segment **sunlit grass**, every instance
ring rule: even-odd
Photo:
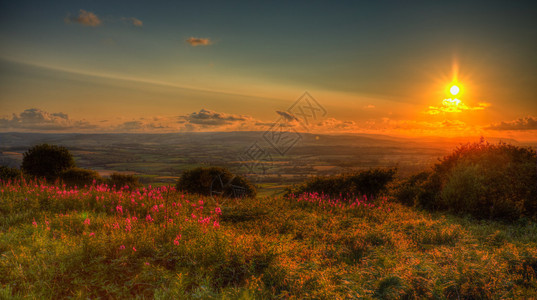
[[[370,199],[365,198],[341,199],[315,194],[298,195],[290,198],[265,198],[221,201],[182,193],[168,187],[114,190],[104,185],[78,189],[32,182],[28,183],[4,183],[0,188],[0,298],[28,297],[33,298],[131,298],[136,296],[150,298],[317,298],[336,299],[341,298],[516,298],[537,297],[537,224],[527,221],[512,225],[426,213],[388,202],[386,198]]]

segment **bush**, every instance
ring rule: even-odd
[[[530,148],[519,147],[502,143],[494,145],[482,141],[479,143],[469,144],[459,147],[450,155],[445,157],[433,167],[433,171],[426,181],[419,188],[423,191],[417,195],[417,200],[420,206],[431,209],[451,211],[457,213],[468,214],[480,218],[505,219],[510,220],[525,216],[537,216],[537,160],[535,151]]]
[[[92,185],[94,181],[98,183],[102,182],[102,179],[96,171],[79,168],[72,168],[62,172],[60,175],[60,179],[68,186],[76,186],[81,187],[88,186]]]
[[[58,179],[62,171],[75,167],[75,162],[73,156],[66,147],[46,144],[40,144],[42,145],[37,145],[31,148],[26,152],[24,154],[21,168],[24,173],[28,175],[40,178],[44,178],[50,182]]]
[[[351,197],[356,196],[366,195],[370,197],[376,197],[387,190],[387,185],[393,180],[396,173],[396,169],[377,169],[379,168],[358,172],[356,172],[326,177],[315,177],[296,187],[295,187],[288,192],[293,194],[314,193],[318,193],[336,197],[342,195]]]
[[[177,189],[190,193],[211,196],[217,195],[225,197],[237,198],[246,197],[256,197],[256,189],[250,182],[240,175],[235,175],[225,168],[217,167],[199,167],[194,169],[185,171],[183,172],[176,185]]]
[[[142,185],[136,176],[130,174],[126,174],[116,173],[116,172],[111,174],[109,178],[105,182],[110,186],[114,186],[118,189],[125,188],[123,187],[127,186],[130,188],[141,187]]]
[[[403,180],[396,185],[393,193],[397,201],[405,205],[410,206],[415,206],[418,204],[418,200],[426,191],[424,187],[424,184],[430,176],[430,172],[420,172],[422,173],[415,174],[404,180]]]
[[[11,180],[12,181],[19,179],[22,177],[22,172],[18,169],[5,166],[0,166],[0,180],[4,181],[6,182]]]

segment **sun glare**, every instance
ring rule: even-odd
[[[454,85],[450,88],[451,95],[452,94],[454,96],[456,96],[458,94],[460,90],[458,86]]]

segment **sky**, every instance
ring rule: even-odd
[[[0,6],[0,131],[63,132],[156,132],[266,130],[275,122],[285,122],[289,128],[320,133],[369,133],[408,136],[475,136],[515,138],[521,140],[537,140],[537,6],[534,1],[338,1],[272,1],[268,2],[180,1],[1,1]],[[460,92],[452,96],[449,88],[458,85]]]

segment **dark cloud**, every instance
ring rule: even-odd
[[[234,123],[238,123],[245,122],[252,120],[252,118],[247,116],[222,113],[217,112],[204,109],[202,109],[198,112],[194,112],[185,116],[178,117],[181,121],[183,119],[192,124],[207,126],[214,126],[229,125]]]
[[[295,121],[299,121],[295,116],[287,112],[283,111],[276,111],[276,113],[283,117],[287,122]]]
[[[65,20],[66,23],[77,23],[85,26],[89,26],[94,27],[98,26],[103,22],[94,13],[86,11],[82,9],[80,9],[79,14],[78,16],[71,16],[69,13],[64,20]]]
[[[0,119],[0,130],[52,130],[56,131],[71,130],[79,130],[94,129],[98,127],[85,121],[78,121],[70,120],[67,114],[61,112],[57,113],[49,113],[36,108],[32,108],[25,110],[19,114],[13,114],[11,118],[5,117]]]
[[[489,125],[491,126],[486,127],[486,129],[495,130],[515,130],[519,131],[532,130],[537,130],[537,118],[533,117],[529,116],[531,117],[520,118],[516,120],[510,121],[505,121],[495,124]]]

